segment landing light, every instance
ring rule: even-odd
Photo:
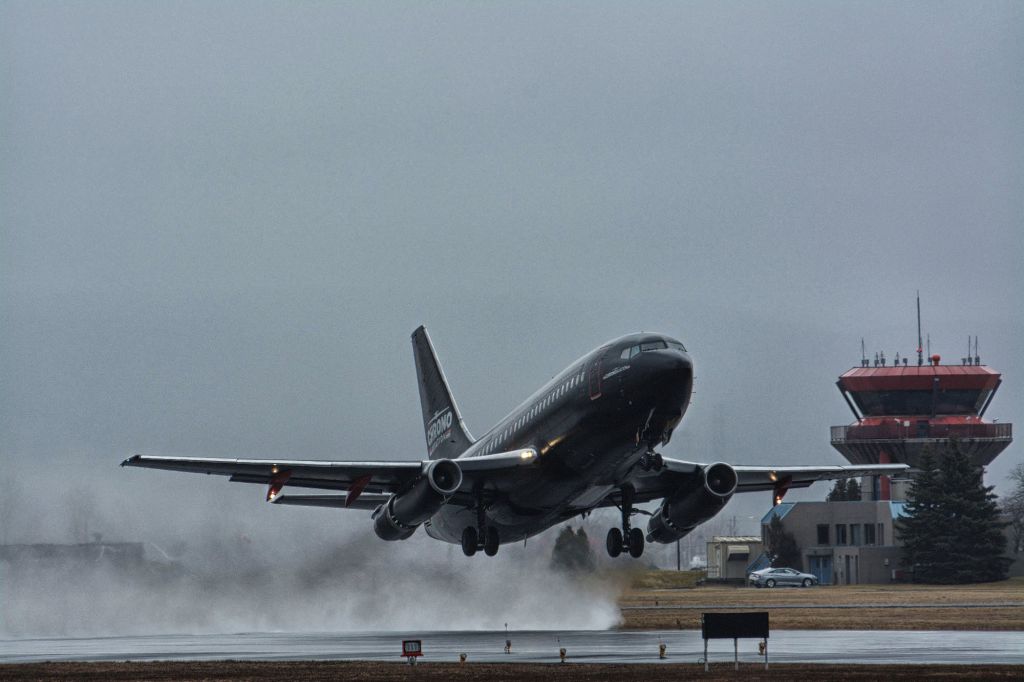
[[[520,457],[524,460],[531,459],[534,455],[533,451],[529,450],[525,450],[521,452]]]
[[[777,476],[776,472],[772,471],[770,473],[769,471],[769,476],[770,480],[774,482],[777,481]]]

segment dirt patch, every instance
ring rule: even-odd
[[[625,591],[619,602],[623,610],[623,629],[699,629],[700,612],[736,609],[769,610],[772,628],[784,629],[1024,630],[1024,579],[1016,578],[1007,581],[960,586],[904,585],[863,585],[760,589],[743,586],[701,586],[690,589],[646,589],[633,587]],[[991,605],[991,608],[964,608],[968,605]],[[631,609],[631,607],[653,607],[657,609]]]
[[[365,681],[400,680],[432,681],[485,679],[494,682],[533,680],[594,681],[613,679],[640,679],[652,682],[666,682],[683,679],[718,680],[924,680],[1019,680],[1024,674],[1024,666],[981,665],[889,666],[792,664],[773,666],[767,671],[755,664],[741,664],[739,672],[733,671],[732,664],[716,664],[708,674],[698,665],[506,664],[457,664],[423,663],[414,668],[402,663],[288,661],[284,662],[223,662],[84,663],[49,663],[0,666],[0,680],[91,680],[134,681],[185,680],[230,681],[280,679]]]

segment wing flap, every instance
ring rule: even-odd
[[[423,463],[418,461],[408,462],[376,461],[275,460],[173,457],[135,455],[122,462],[122,466],[129,466],[226,476],[232,481],[263,484],[270,484],[281,474],[288,473],[287,485],[291,486],[340,490],[345,490],[360,481],[364,486],[364,490],[371,493],[388,492],[398,489],[422,473]]]
[[[272,500],[273,504],[289,506],[300,506],[323,507],[346,509],[374,510],[389,499],[391,495],[376,493],[368,493],[364,492],[349,504],[349,495],[298,495],[282,494]]]
[[[278,502],[282,488],[307,488],[350,492],[356,500],[361,495],[385,495],[401,491],[423,474],[430,461],[373,461],[271,460],[151,456],[138,454],[122,461],[122,466],[128,466],[225,476],[233,482],[269,485],[268,500],[284,504],[304,504],[299,502]],[[538,461],[537,451],[530,448],[455,460],[463,473],[463,484],[448,503],[471,507],[475,502],[474,490],[483,478],[499,484],[504,482],[501,477],[493,478],[494,474],[531,465]],[[350,503],[349,507],[361,508]]]

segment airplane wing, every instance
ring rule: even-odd
[[[809,487],[815,481],[833,480],[875,475],[886,475],[890,476],[906,473],[910,467],[903,464],[880,464],[865,466],[845,466],[835,465],[770,467],[738,465],[733,467],[738,475],[737,492],[765,491],[774,489],[781,485],[789,489]]]
[[[424,474],[431,461],[357,461],[236,459],[156,456],[137,454],[123,461],[121,465],[227,476],[230,481],[268,485],[267,500],[278,504],[373,509],[393,494],[405,490]],[[510,470],[534,464],[537,459],[535,450],[526,449],[455,460],[463,474],[462,484],[448,502],[472,507],[474,501],[472,491],[479,478],[501,470]],[[283,487],[344,491],[345,495],[319,495],[301,496],[280,494]]]
[[[814,466],[784,466],[776,467],[741,465],[731,465],[737,475],[736,492],[773,491],[784,493],[790,489],[808,487],[816,481],[851,478],[869,475],[896,475],[908,472],[909,466],[901,464],[882,464],[866,466],[818,465]],[[636,489],[635,501],[646,502],[670,496],[676,491],[692,488],[708,463],[691,462],[665,457],[663,467],[658,471],[639,472],[631,481]],[[602,506],[613,506],[621,503],[619,493],[615,492],[603,501]]]

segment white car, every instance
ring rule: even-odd
[[[765,587],[772,588],[778,586],[798,586],[807,587],[818,584],[818,578],[811,574],[800,572],[790,568],[765,568],[751,573],[748,577],[749,583],[755,587]]]

